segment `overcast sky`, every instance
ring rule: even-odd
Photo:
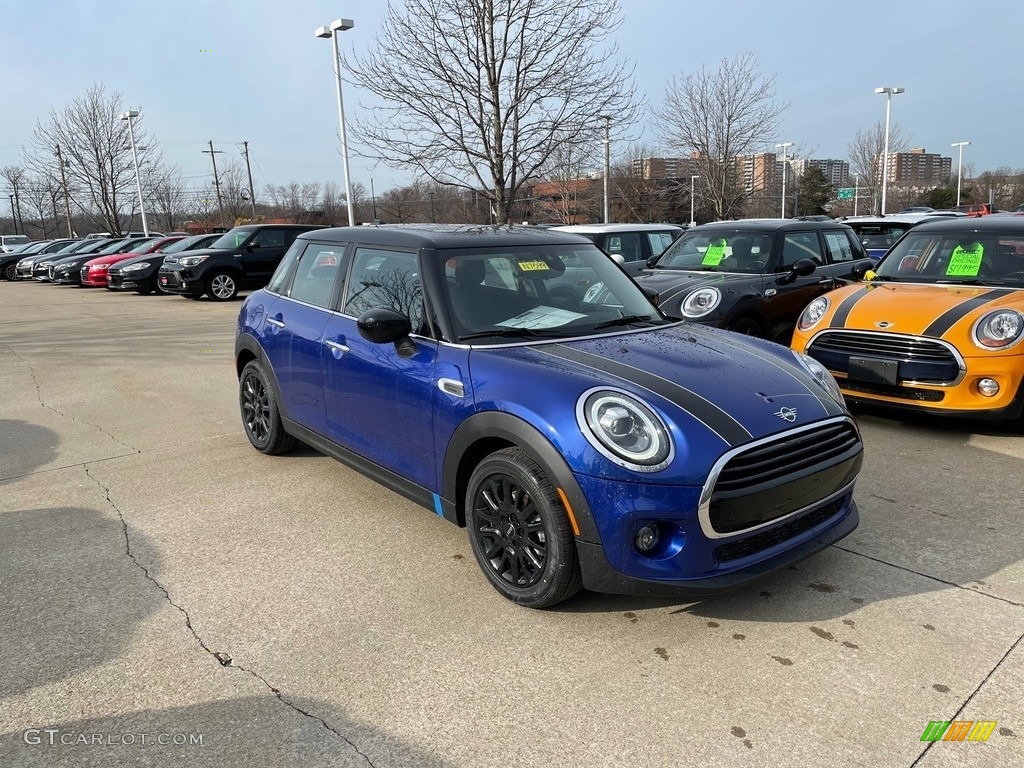
[[[249,140],[257,189],[269,182],[341,180],[330,40],[315,39],[313,29],[338,17],[354,18],[356,27],[342,35],[343,52],[361,52],[374,43],[383,15],[384,0],[29,0],[0,0],[0,166],[19,164],[37,119],[64,105],[97,82],[123,94],[126,106],[141,109],[167,160],[179,166],[193,188],[209,181],[209,156],[201,153],[210,138],[226,153],[217,159],[239,158],[241,140]],[[820,157],[847,157],[846,147],[856,131],[884,117],[885,97],[873,94],[875,86],[901,86],[907,92],[893,99],[893,118],[918,146],[956,158],[950,143],[969,139],[963,160],[978,172],[1000,166],[1024,167],[1024,79],[1020,75],[1024,9],[1023,0],[859,0],[837,3],[785,0],[771,4],[745,0],[623,0],[624,22],[616,38],[621,51],[635,63],[635,85],[649,105],[658,103],[671,76],[717,65],[722,58],[753,50],[763,73],[777,75],[778,100],[789,103],[777,141],[792,141]],[[353,157],[352,180],[382,190],[407,182],[411,175]],[[367,107],[365,95],[350,85],[345,92],[348,119]],[[641,139],[656,148],[658,138],[648,128]]]

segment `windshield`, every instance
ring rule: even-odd
[[[81,241],[75,241],[70,243],[66,244],[57,251],[55,252],[58,254],[68,254],[72,253],[83,246]]]
[[[21,251],[23,255],[38,253],[45,248],[49,244],[46,242],[42,242],[40,243],[34,243],[28,246]]]
[[[877,222],[869,223],[846,221],[847,225],[854,229],[865,248],[876,250],[887,250],[904,234],[911,229],[913,225],[908,223],[886,222]]]
[[[772,241],[772,235],[736,229],[718,229],[702,232],[696,229],[684,234],[671,245],[657,261],[655,268],[685,269],[689,270],[760,274],[764,272],[770,260]]]
[[[208,248],[215,249],[235,249],[240,247],[247,241],[254,231],[252,228],[235,228],[226,233],[212,243]]]
[[[911,282],[1010,285],[1024,288],[1024,225],[1019,232],[984,233],[980,232],[949,233],[912,231],[887,254],[876,268],[876,279]]]
[[[605,254],[594,245],[569,244],[560,246],[521,246],[439,251],[448,301],[460,340],[479,339],[501,343],[502,338],[566,338],[620,330],[628,326],[662,325],[668,322],[636,284]]]
[[[173,242],[160,249],[160,253],[171,254],[187,250],[194,244],[207,236],[204,235],[188,237]]]

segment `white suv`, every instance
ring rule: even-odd
[[[5,253],[12,252],[21,246],[28,244],[32,242],[30,238],[24,235],[0,235],[0,253]]]

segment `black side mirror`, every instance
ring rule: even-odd
[[[246,244],[245,249],[250,252],[261,247],[261,244],[257,242],[253,242]]]
[[[852,268],[851,271],[852,276],[857,279],[863,279],[867,271],[871,270],[875,266],[875,262],[868,260],[862,260],[855,263]]]
[[[660,293],[645,285],[640,285],[641,288],[653,305],[658,306],[660,302]]]
[[[804,258],[796,261],[792,266],[789,272],[778,277],[776,281],[779,284],[787,284],[791,283],[798,277],[808,276],[816,270],[817,265],[812,259]]]
[[[362,313],[357,320],[357,327],[361,336],[372,343],[395,343],[399,354],[406,358],[415,351],[415,345],[409,337],[411,330],[411,321],[406,315],[388,308],[369,309]]]
[[[647,258],[645,263],[648,268],[652,268],[658,261],[660,257],[660,253],[659,255],[653,255]]]

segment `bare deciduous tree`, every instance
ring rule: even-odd
[[[170,166],[161,166],[147,177],[147,185],[145,189],[147,212],[151,212],[155,230],[167,232],[178,230],[177,224],[179,216],[185,212],[188,206],[186,188],[179,168]]]
[[[868,128],[858,131],[847,147],[851,173],[861,184],[866,184],[871,188],[873,199],[872,210],[876,211],[880,210],[880,192],[883,169],[882,158],[885,145],[885,121],[879,121]],[[898,125],[890,122],[889,141],[889,154],[905,151],[909,145],[910,138],[904,135]]]
[[[415,168],[436,183],[484,192],[499,222],[506,222],[521,186],[538,175],[560,144],[597,144],[603,137],[606,116],[617,134],[627,129],[636,117],[629,67],[617,59],[617,48],[604,45],[621,22],[620,0],[472,0],[407,0],[403,4],[389,3],[380,36],[368,54],[346,64],[356,83],[385,103],[372,111],[373,117],[355,123],[354,133],[369,155],[395,168]]]
[[[19,166],[10,165],[5,167],[0,171],[0,175],[7,183],[10,190],[9,194],[13,196],[12,215],[14,217],[16,227],[20,224],[19,232],[24,233],[24,222],[21,209],[21,199],[26,182],[26,174],[25,169]]]
[[[71,199],[82,211],[95,217],[102,228],[116,234],[122,232],[122,214],[126,206],[133,209],[135,173],[127,124],[119,119],[124,110],[121,93],[108,93],[102,84],[92,86],[86,93],[62,109],[51,111],[45,119],[37,122],[31,150],[26,157],[27,165],[37,173],[52,175],[56,166],[53,149],[59,145],[67,163],[65,169],[70,187],[76,190]],[[156,140],[147,134],[141,117],[134,119],[133,124],[138,153],[140,174],[144,177],[157,162]]]
[[[774,76],[761,76],[753,53],[747,52],[733,59],[723,59],[717,70],[711,71],[703,68],[697,73],[674,77],[668,86],[663,104],[654,111],[655,123],[667,148],[693,159],[695,173],[701,176],[700,188],[704,204],[716,219],[728,219],[741,208],[745,193],[737,176],[735,158],[761,149],[776,138],[781,115],[789,105],[776,102]]]

